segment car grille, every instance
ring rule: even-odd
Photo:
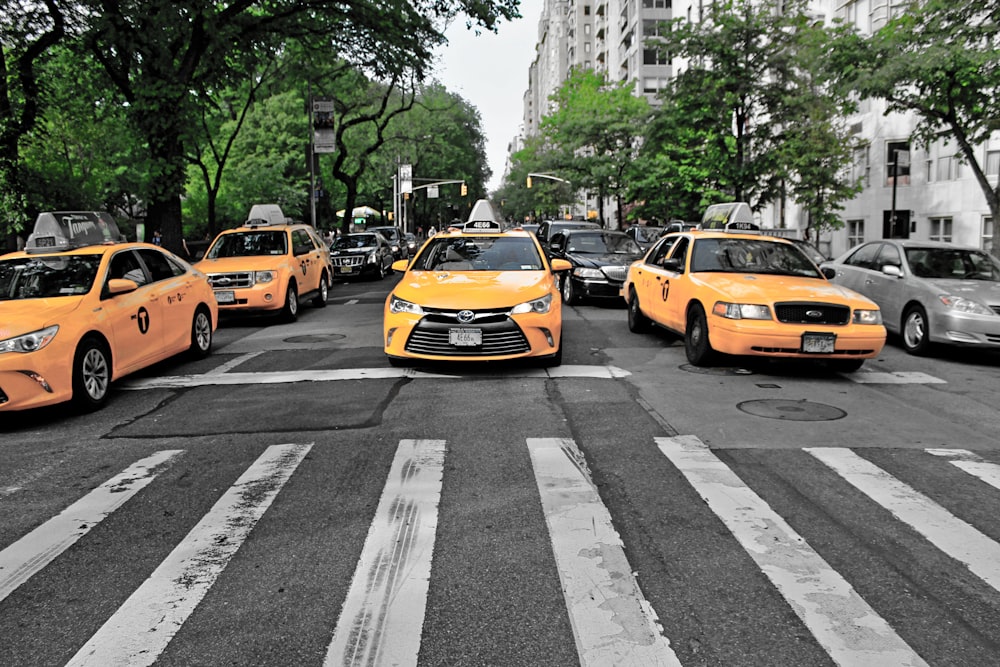
[[[629,267],[621,266],[602,266],[602,272],[611,280],[619,282],[624,282]]]
[[[234,289],[245,288],[253,286],[253,272],[236,272],[234,273],[224,273],[208,274],[208,280],[213,289]]]
[[[851,309],[846,306],[834,304],[818,303],[786,302],[788,303],[775,303],[775,316],[780,322],[794,324],[817,324],[844,325],[850,323]]]
[[[480,324],[506,322],[509,318],[510,308],[492,309],[485,309],[474,311],[472,320],[460,321],[458,314],[464,311],[449,309],[434,309],[424,307],[425,321],[429,322],[446,324],[450,326],[463,325],[471,325],[480,326]]]
[[[505,317],[503,321],[483,324],[480,320],[474,325],[482,331],[482,345],[475,347],[460,347],[452,346],[449,341],[449,329],[456,326],[456,321],[436,322],[425,317],[412,331],[405,347],[406,351],[411,353],[441,356],[468,357],[514,355],[530,351],[530,346],[524,334],[514,321]]]
[[[332,262],[334,267],[351,266],[360,266],[364,264],[366,257],[363,255],[355,255],[351,256],[340,256],[332,257]]]

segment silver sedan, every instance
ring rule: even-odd
[[[889,331],[900,335],[903,346],[910,354],[925,354],[933,343],[1000,349],[1000,261],[980,249],[938,242],[885,239],[866,243],[851,249],[843,255],[822,265],[831,280],[865,295],[877,303],[881,310],[885,326]]]

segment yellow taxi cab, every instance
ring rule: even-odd
[[[562,362],[562,314],[557,273],[572,268],[567,260],[547,259],[534,235],[517,227],[506,231],[487,200],[479,200],[462,228],[452,227],[431,237],[411,261],[401,260],[393,264],[393,270],[404,273],[384,305],[384,351],[393,366],[414,361],[496,361],[530,358],[550,367]]]
[[[276,314],[284,322],[294,322],[298,316],[300,300],[309,299],[314,307],[326,307],[332,271],[330,250],[314,228],[307,224],[279,222],[264,218],[254,218],[237,228],[223,231],[213,241],[196,267],[207,274],[221,314]]]
[[[72,401],[83,410],[96,410],[107,401],[112,381],[187,350],[197,358],[209,354],[219,313],[206,276],[179,257],[153,244],[124,242],[115,221],[107,212],[47,212],[40,214],[23,251],[0,255],[0,412],[21,410]]]
[[[695,366],[710,365],[719,352],[730,355],[816,359],[825,360],[830,367],[842,372],[854,371],[881,352],[887,336],[877,304],[850,289],[833,284],[801,250],[785,239],[761,235],[745,203],[720,214],[718,208],[706,213],[702,229],[669,234],[654,244],[643,258],[631,265],[621,292],[628,305],[628,327],[634,334],[648,330],[653,323],[684,339],[687,360]]]

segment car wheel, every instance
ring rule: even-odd
[[[651,320],[642,313],[640,308],[639,299],[634,287],[630,287],[629,293],[628,310],[628,326],[630,331],[634,333],[642,333],[650,330]]]
[[[840,359],[827,362],[829,367],[836,372],[843,373],[851,373],[860,369],[864,363],[864,359]]]
[[[329,286],[326,274],[324,273],[321,277],[318,292],[312,302],[313,307],[322,308],[327,305]]]
[[[110,354],[105,344],[97,338],[90,336],[82,340],[74,356],[72,384],[73,388],[73,402],[79,409],[89,412],[101,408],[108,400],[112,375]]]
[[[578,297],[570,276],[568,274],[563,276],[561,290],[563,302],[568,305],[573,305],[578,302],[579,298]]]
[[[694,304],[688,314],[685,336],[685,350],[688,361],[695,366],[708,366],[715,354],[710,344],[707,320],[703,307],[699,304]]]
[[[295,322],[297,319],[299,305],[297,288],[295,282],[290,282],[286,291],[286,297],[284,306],[281,312],[281,320],[288,323]]]
[[[901,331],[903,345],[907,352],[914,355],[920,355],[925,354],[929,351],[930,345],[928,329],[929,325],[926,312],[922,306],[914,305],[907,309],[904,315]]]
[[[189,351],[192,357],[198,359],[206,357],[211,350],[213,339],[212,320],[209,312],[204,306],[200,306],[196,312],[192,323],[191,336],[191,345]]]
[[[383,280],[387,274],[387,270],[384,262],[380,259],[377,275],[377,280]]]

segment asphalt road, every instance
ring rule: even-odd
[[[566,309],[564,365],[547,370],[521,365],[391,368],[380,351],[381,311],[389,280],[333,285],[327,309],[304,307],[294,325],[231,319],[217,331],[214,353],[203,361],[173,360],[118,384],[109,406],[97,414],[75,415],[57,408],[0,417],[0,665],[625,665],[1000,665],[1000,414],[997,403],[1000,355],[949,351],[918,359],[891,344],[860,372],[841,376],[817,364],[729,361],[708,370],[688,367],[681,344],[664,333],[630,334],[623,306],[586,304]]]

